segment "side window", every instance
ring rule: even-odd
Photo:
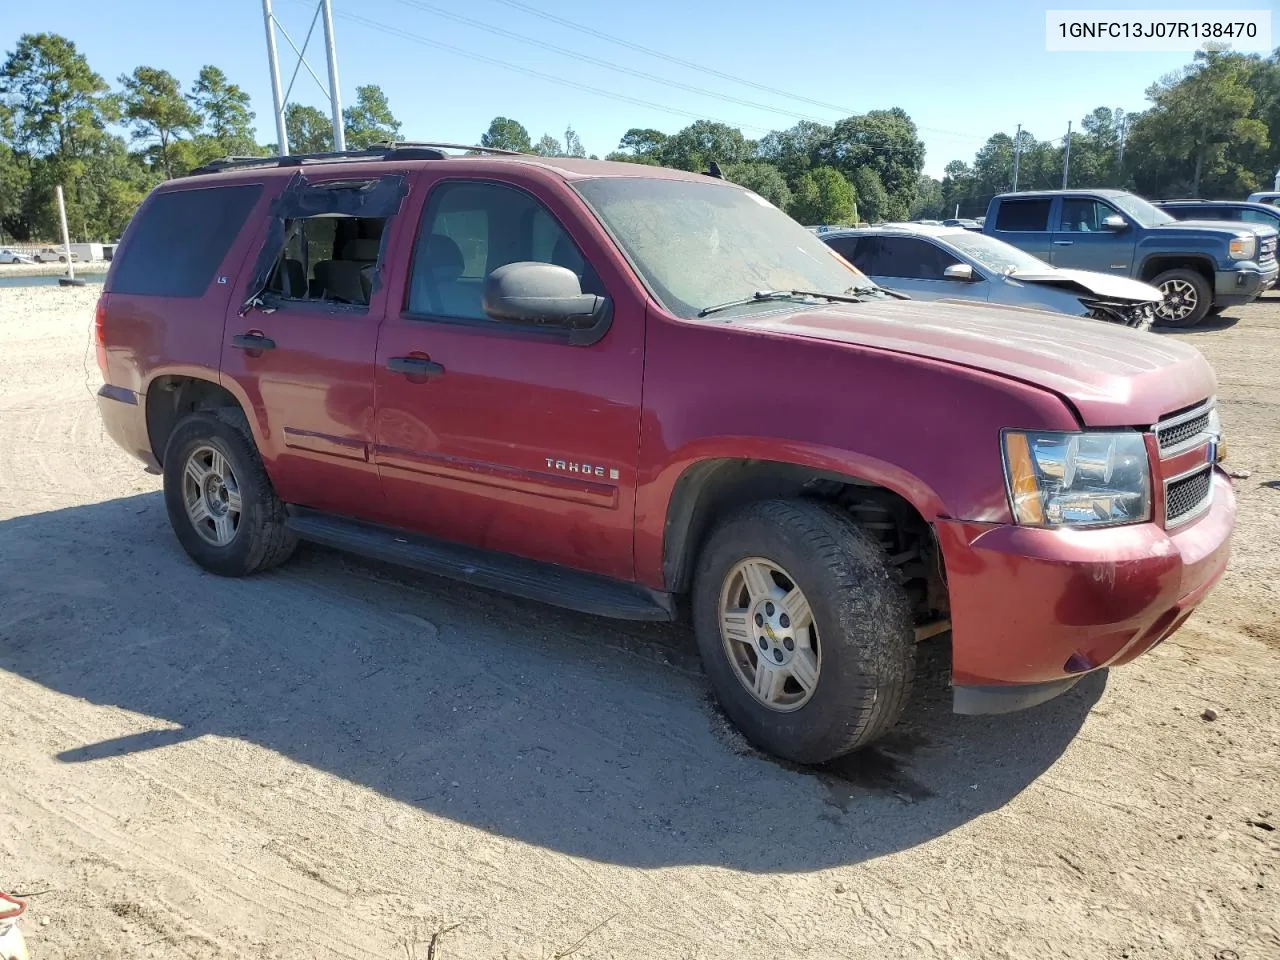
[[[285,220],[285,243],[269,279],[266,291],[288,301],[322,301],[367,306],[370,296],[374,269],[377,265],[385,219],[332,215]]]
[[[1088,198],[1067,198],[1063,199],[1060,232],[1093,233],[1104,232],[1103,223],[1106,217],[1113,215],[1115,211],[1108,205]]]
[[[828,241],[829,245],[842,257],[868,276],[873,274],[874,249],[877,244],[876,238],[868,237],[837,237]]]
[[[1262,211],[1245,208],[1239,210],[1239,217],[1242,221],[1259,223],[1276,228],[1280,228],[1280,216]]]
[[[153,196],[142,209],[116,259],[111,280],[111,293],[187,298],[202,296],[262,191],[261,185],[249,184],[167,192]]]
[[[908,279],[942,280],[945,268],[959,261],[929,241],[910,237],[882,237],[878,266],[879,275]]]
[[[1048,197],[1036,199],[1009,199],[1000,201],[996,219],[996,229],[1000,231],[1023,232],[1047,231],[1051,201]]]
[[[482,307],[484,278],[498,267],[514,262],[531,261],[560,265],[576,273],[583,291],[600,295],[606,293],[595,272],[565,230],[537,199],[516,188],[488,182],[449,181],[434,187],[428,199],[416,241],[407,308],[411,314],[469,320],[489,320]]]
[[[1161,207],[1161,210],[1178,220],[1185,220],[1195,218],[1198,212],[1185,206],[1175,206]]]

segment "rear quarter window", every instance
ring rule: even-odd
[[[114,262],[110,292],[148,296],[188,298],[199,297],[205,292],[262,191],[261,184],[245,184],[172,191],[153,196],[142,208]]]
[[[1051,201],[1048,197],[1039,199],[1022,199],[1001,201],[998,209],[995,227],[999,231],[1022,232],[1047,231]]]

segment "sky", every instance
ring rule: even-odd
[[[719,0],[651,0],[634,4],[607,4],[592,0],[333,0],[342,99],[348,105],[358,84],[381,84],[406,138],[475,144],[496,115],[517,119],[536,141],[545,132],[561,139],[571,124],[589,152],[604,156],[630,127],[652,127],[671,133],[699,118],[731,123],[753,139],[806,118],[830,123],[850,114],[900,105],[913,118],[926,145],[925,171],[937,177],[952,159],[968,160],[996,130],[1012,134],[1019,123],[1043,140],[1059,137],[1096,106],[1143,110],[1148,85],[1191,61],[1191,53],[1093,53],[1045,51],[1045,6],[1018,0],[973,0],[966,4],[928,0],[811,0],[789,4]],[[188,89],[202,64],[215,63],[252,96],[260,143],[275,140],[261,0],[62,0],[56,3],[0,0],[0,51],[9,52],[22,33],[49,31],[67,35],[109,83],[141,64],[167,69]],[[1053,9],[1206,9],[1220,2],[1058,0]],[[299,47],[307,34],[317,0],[273,0],[275,16]],[[326,95],[304,68],[298,71],[289,99],[329,110]],[[317,22],[306,59],[322,81],[326,78],[322,28]],[[709,73],[589,34],[584,27],[713,71]],[[297,58],[280,36],[281,82],[287,86]],[[1237,0],[1232,8],[1273,7],[1259,0]],[[551,22],[529,8],[571,23]]]

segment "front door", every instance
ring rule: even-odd
[[[602,253],[601,237],[585,212],[536,179],[523,180],[517,170],[509,182],[443,179],[428,184],[407,277],[401,283],[403,309],[390,309],[382,324],[376,359],[377,405],[375,452],[387,505],[400,525],[443,539],[626,579],[632,576],[632,535],[643,365],[644,309],[638,298],[621,296],[616,265]],[[597,343],[571,345],[567,330],[490,320],[482,308],[483,279],[498,266],[517,261],[550,261],[577,272],[584,291],[613,297],[612,324]]]
[[[246,285],[246,295],[259,291],[248,307],[234,297],[226,320],[221,365],[223,384],[240,396],[255,426],[259,448],[278,494],[285,502],[383,520],[381,488],[372,454],[374,407],[374,364],[379,322],[386,309],[386,289],[379,281],[383,233],[394,222],[404,178],[387,178],[380,190],[378,180],[307,184],[298,178],[273,205],[274,215],[263,230],[255,278]]]
[[[960,264],[960,260],[930,240],[920,237],[884,235],[876,238],[877,248],[873,256],[873,279],[880,285],[921,300],[954,299],[986,301],[989,295],[989,285],[975,269],[970,280],[946,278],[945,271],[947,267]]]
[[[1120,216],[1128,222],[1118,210],[1096,199],[1085,197],[1063,197],[1059,206],[1058,222],[1052,240],[1052,262],[1054,266],[1067,269],[1078,269],[1127,276],[1132,272],[1135,237],[1133,229],[1111,230],[1104,227],[1106,217]]]

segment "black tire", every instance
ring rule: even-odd
[[[1204,320],[1212,306],[1212,289],[1205,277],[1196,270],[1185,268],[1178,268],[1163,272],[1152,279],[1150,283],[1160,289],[1167,299],[1157,310],[1156,325],[1182,328],[1194,326]],[[1177,289],[1186,290],[1185,284],[1191,286],[1195,299],[1194,308],[1180,315],[1170,315],[1160,312],[1168,306],[1170,297],[1178,297]],[[1181,296],[1184,302],[1187,297]]]
[[[68,262],[67,261],[67,257],[65,255],[61,255],[60,257],[59,255],[59,262],[64,263]]]
[[[719,525],[703,546],[694,575],[693,622],[703,664],[717,699],[728,716],[753,744],[774,755],[800,763],[821,763],[868,745],[895,725],[907,700],[914,674],[914,634],[908,599],[882,548],[844,514],[819,503],[795,500],[777,500],[752,503]],[[736,566],[745,559],[758,557],[782,567],[808,599],[821,651],[821,670],[808,702],[786,713],[767,707],[748,690],[726,651],[720,628],[721,592]]]
[[[167,512],[177,538],[188,554],[202,567],[219,575],[237,577],[256,573],[281,564],[291,556],[296,546],[296,539],[285,527],[286,511],[275,492],[257,451],[248,424],[240,410],[228,409],[190,414],[177,424],[169,438],[164,455],[164,493]],[[197,531],[186,507],[183,481],[189,457],[202,447],[212,448],[225,457],[237,482],[241,501],[241,510],[233,538],[224,547],[211,543]]]

